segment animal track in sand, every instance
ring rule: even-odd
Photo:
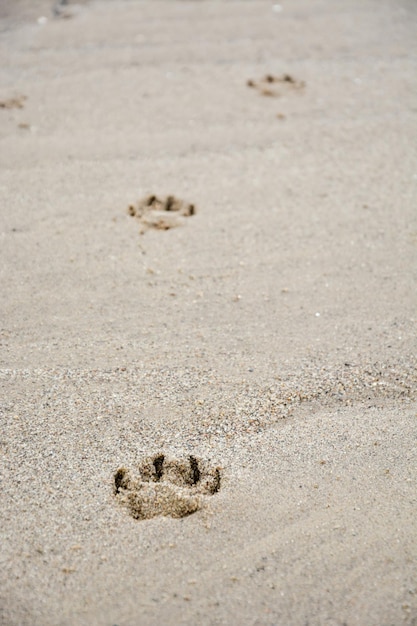
[[[69,19],[75,17],[79,13],[82,8],[81,4],[86,4],[88,0],[56,0],[56,1],[52,9],[52,14],[55,19]]]
[[[0,100],[0,108],[3,109],[13,109],[17,108],[21,109],[24,107],[24,103],[27,98],[26,96],[22,95],[18,96],[16,96],[8,99],[2,100]]]
[[[162,199],[154,195],[147,195],[136,203],[128,206],[128,214],[132,217],[138,219],[141,224],[141,232],[142,234],[147,230],[151,228],[159,230],[168,230],[183,224],[183,218],[195,215],[196,211],[195,205],[179,199],[172,195],[169,195]]]
[[[268,74],[258,81],[255,81],[251,79],[246,82],[248,87],[258,90],[260,95],[268,97],[277,97],[280,95],[280,91],[276,89],[276,85],[278,84],[284,88],[301,89],[305,87],[305,82],[297,80],[291,74],[284,74],[281,76],[275,76],[271,74]]]
[[[149,519],[161,515],[176,518],[183,518],[199,510],[203,505],[205,496],[213,495],[219,491],[221,486],[221,468],[217,466],[211,466],[205,461],[192,455],[188,456],[185,460],[169,459],[164,454],[160,453],[144,459],[134,472],[124,467],[119,468],[114,475],[114,494],[119,503],[127,508],[132,517],[139,520]]]

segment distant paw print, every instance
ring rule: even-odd
[[[196,208],[194,204],[186,202],[177,198],[173,195],[169,195],[165,198],[160,198],[155,195],[149,195],[134,204],[129,205],[128,210],[129,215],[139,220],[142,226],[142,233],[151,228],[159,230],[168,230],[180,225],[183,221],[182,218],[193,216],[196,212]]]
[[[161,515],[176,518],[183,518],[197,511],[203,506],[204,496],[216,494],[220,489],[221,483],[221,469],[215,466],[211,467],[204,461],[191,455],[185,460],[167,459],[163,453],[144,459],[137,469],[136,473],[132,473],[129,469],[119,467],[114,476],[114,494],[118,501],[129,510],[133,518],[141,520],[148,519]]]
[[[257,89],[260,95],[272,97],[277,97],[280,95],[280,91],[275,87],[280,84],[282,87],[296,89],[301,89],[305,87],[305,81],[299,81],[289,74],[284,74],[281,76],[276,76],[268,74],[258,81],[250,80],[247,81],[247,86],[251,88]]]

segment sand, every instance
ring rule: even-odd
[[[0,275],[0,397],[1,433],[0,623],[9,626],[123,626],[164,624],[318,626],[392,626],[417,624],[416,417],[417,116],[415,27],[417,8],[412,0],[287,0],[282,2],[209,0],[52,2],[22,0],[0,4]]]

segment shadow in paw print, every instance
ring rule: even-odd
[[[203,460],[191,455],[184,460],[168,459],[163,453],[144,459],[135,472],[125,468],[119,468],[114,475],[114,494],[116,498],[123,506],[127,507],[131,515],[136,519],[148,519],[161,515],[176,518],[183,518],[197,511],[202,507],[205,496],[213,495],[220,490],[221,482],[221,469],[215,466],[211,467]]]
[[[183,218],[192,216],[196,213],[196,209],[195,205],[179,199],[172,195],[163,198],[159,198],[155,195],[149,195],[128,207],[128,213],[131,217],[135,217],[141,224],[141,231],[142,233],[151,228],[161,230],[168,230],[182,224]]]

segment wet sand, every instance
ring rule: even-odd
[[[110,1],[57,4],[20,0],[0,6],[0,245],[2,297],[0,301],[1,528],[0,623],[7,625],[90,625],[216,624],[382,626],[417,624],[416,423],[416,120],[414,2],[295,0],[290,2]]]

